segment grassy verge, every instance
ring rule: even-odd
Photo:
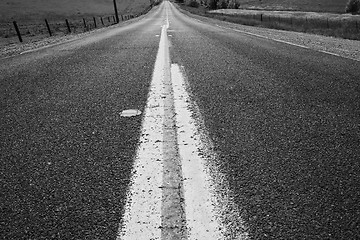
[[[0,14],[2,17],[0,20],[0,48],[19,43],[13,22],[16,21],[24,43],[31,43],[51,36],[55,37],[86,32],[95,29],[109,26],[116,23],[112,0],[96,1],[98,0],[65,0],[61,2],[53,0],[41,0],[35,1],[15,0],[11,2],[0,1]],[[123,1],[118,1],[118,9],[120,22],[130,19],[145,13],[150,10],[150,2],[147,0],[125,0]],[[51,35],[46,25],[45,20],[46,18],[50,27]],[[65,21],[68,20],[70,31]]]
[[[326,15],[326,14],[318,16],[314,14],[311,16],[294,12],[285,14],[280,12],[270,11],[263,11],[243,12],[234,10],[230,9],[219,11],[214,11],[210,12],[204,7],[194,8],[181,4],[177,4],[183,9],[191,13],[203,16],[240,24],[283,30],[303,32],[348,39],[356,40],[360,40],[360,16],[344,18],[340,17],[331,17]]]

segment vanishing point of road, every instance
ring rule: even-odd
[[[166,1],[146,15],[127,23],[98,31],[82,38],[0,60],[0,125],[1,129],[0,170],[1,192],[0,239],[83,239],[144,240],[186,239],[190,240],[275,239],[360,239],[360,62],[291,44],[237,31],[231,28],[190,17],[177,9],[174,4]]]

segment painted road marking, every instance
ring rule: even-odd
[[[270,40],[277,42],[286,44],[298,47],[305,49],[309,49],[314,51],[323,53],[334,56],[343,58],[360,62],[360,60],[354,58],[343,56],[339,54],[334,53],[322,50],[319,50],[305,46],[306,45],[301,45],[290,42],[272,38],[261,35],[248,32],[245,31],[232,28],[224,27],[217,24],[214,25],[220,28],[234,31],[249,35],[254,36],[265,39]]]
[[[184,67],[172,63],[171,68],[171,73],[173,88],[177,130],[179,154],[181,157],[184,182],[183,184],[185,203],[185,211],[188,233],[188,239],[194,240],[199,239],[213,240],[218,239],[235,240],[248,240],[249,236],[237,205],[230,199],[231,191],[225,174],[221,173],[218,167],[218,157],[213,151],[214,147],[205,126],[199,109],[195,101],[192,100],[187,91],[188,85]]]
[[[228,195],[230,191],[225,176],[220,173],[214,164],[207,160],[211,159],[213,163],[215,154],[210,150],[211,142],[204,129],[201,116],[195,102],[191,100],[186,90],[186,76],[183,69],[176,64],[171,64],[167,31],[169,24],[167,12],[166,21],[162,28],[158,52],[155,64],[150,91],[142,125],[142,132],[137,152],[131,186],[127,196],[127,202],[123,219],[117,239],[132,240],[150,239],[155,240],[179,239],[198,240],[203,239],[207,240],[248,239],[248,235],[243,227],[240,215],[234,203],[230,200]]]
[[[199,155],[198,148],[201,142],[197,135],[197,128],[193,119],[189,104],[190,99],[185,89],[185,84],[183,75],[178,65],[172,63],[171,72],[173,86],[175,110],[176,112],[176,124],[178,128],[178,139],[179,153],[181,159],[184,181],[185,210],[189,239],[204,239],[209,240],[222,239],[220,224],[215,216],[215,211],[210,190],[211,184],[204,165],[203,160]]]
[[[168,19],[162,27],[159,46],[154,69],[151,85],[142,126],[142,131],[135,161],[134,171],[129,192],[127,196],[127,203],[125,209],[122,226],[120,227],[117,239],[130,240],[135,240],[147,239],[158,240],[162,239],[162,207],[163,198],[162,194],[163,182],[164,158],[163,153],[164,147],[163,143],[164,137],[164,127],[163,129],[165,111],[164,90],[164,83],[166,78],[170,79],[170,67],[166,31],[168,27]]]
[[[127,196],[127,201],[122,225],[119,230],[119,234],[116,240],[138,240],[145,239],[160,240],[162,232],[161,230],[162,196],[163,174],[163,133],[164,111],[163,88],[165,77],[170,77],[166,73],[166,66],[169,60],[165,59],[166,53],[166,30],[167,26],[163,25],[160,39],[159,48],[157,55],[149,94],[145,111],[140,139],[134,166],[134,171],[129,192]]]

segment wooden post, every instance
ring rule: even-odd
[[[119,23],[119,19],[117,7],[116,0],[113,0],[115,15],[116,19],[116,23]]]
[[[65,21],[67,26],[68,32],[69,33],[71,33],[71,31],[69,23],[67,19]]]
[[[260,17],[261,23],[263,20],[263,14],[261,14]]]
[[[124,18],[122,14],[121,17],[122,21],[124,21]]]
[[[46,18],[45,20],[46,26],[50,36],[51,38],[52,34],[52,33],[48,22]]]
[[[97,28],[96,20],[94,16],[93,18],[94,24],[94,28]]]
[[[108,16],[108,21],[110,24],[110,16]]]
[[[15,28],[16,32],[18,36],[19,41],[22,42],[23,42],[19,29],[17,25],[16,21],[13,21],[13,24]]]
[[[83,19],[84,27],[85,31],[87,28],[86,21],[84,17]]]
[[[104,27],[104,25],[103,18],[101,16],[100,19],[101,17],[101,22]]]
[[[113,21],[116,22],[115,16],[113,16]]]

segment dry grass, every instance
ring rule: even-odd
[[[231,9],[225,9],[208,12],[208,9],[204,8],[203,6],[199,8],[192,8],[185,5],[178,5],[182,8],[192,13],[204,16],[245,25],[256,26],[285,30],[311,33],[355,40],[360,40],[360,16],[358,15],[325,13],[290,11],[275,11],[253,10]]]
[[[0,0],[0,22],[25,21],[33,21],[42,20],[46,18],[54,19],[78,16],[97,16],[113,14],[113,0]],[[150,4],[149,0],[117,0],[118,10],[120,14],[135,14],[140,12]]]
[[[46,27],[44,19],[48,19],[53,35],[62,35],[69,34],[65,23],[65,19],[69,20],[72,33],[79,33],[95,28],[93,18],[96,17],[97,27],[101,27],[110,25],[114,23],[113,16],[114,15],[113,0],[24,0],[0,0],[0,47],[6,45],[19,42],[12,22],[15,21],[18,23],[24,42],[29,42],[38,40],[48,36],[49,34]],[[117,5],[119,14],[124,16],[137,15],[150,6],[149,0],[117,0]],[[83,18],[87,21],[86,28],[83,23]],[[103,17],[104,26],[102,23],[100,17]],[[110,16],[110,22],[108,18]]]
[[[251,9],[272,10],[284,10],[297,11],[301,11],[310,12],[308,11],[319,12],[344,13],[345,7],[348,0],[260,0],[237,0],[240,4],[241,8]]]
[[[296,31],[307,32],[356,40],[360,40],[360,16],[358,15],[345,14],[325,13],[290,11],[270,11],[252,10],[230,9],[222,9],[209,12],[212,14],[219,15],[226,19],[223,20],[237,21],[239,23],[250,25],[257,25],[279,29]]]

